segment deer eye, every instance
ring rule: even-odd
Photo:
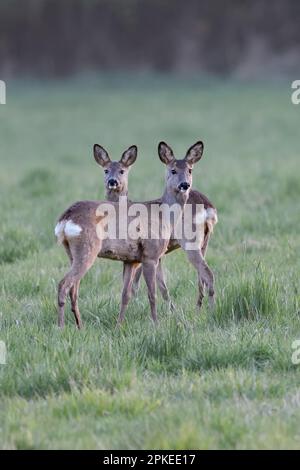
[[[190,168],[189,170],[189,174],[192,174],[192,170]]]
[[[176,174],[178,172],[174,169],[172,169],[171,172],[172,174]]]
[[[120,170],[120,174],[124,174],[124,170]]]
[[[105,171],[104,169],[104,173],[107,174],[110,172],[106,169]]]

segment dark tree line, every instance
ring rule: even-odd
[[[197,70],[217,74],[229,74],[241,64],[250,52],[255,55],[255,46],[259,53],[280,56],[290,54],[294,62],[299,62],[300,28],[300,0],[111,0],[0,0],[0,73],[14,75],[25,74],[47,76],[66,75],[86,70],[109,70],[113,69],[167,71],[183,71],[188,72]]]

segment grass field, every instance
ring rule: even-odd
[[[7,104],[0,107],[0,149],[1,161],[0,184],[0,275],[1,281],[0,338],[7,346],[7,365],[0,365],[0,447],[6,449],[75,448],[205,448],[298,448],[300,440],[300,367],[292,364],[292,341],[300,339],[299,274],[300,223],[299,214],[299,128],[300,108],[290,103],[290,83],[274,85],[170,80],[166,78],[140,79],[108,79],[62,82],[7,84]],[[164,259],[169,288],[177,310],[171,314],[159,296],[159,327],[153,326],[144,285],[129,307],[124,328],[115,331],[120,296],[122,264],[100,259],[82,282],[80,305],[85,328],[80,332],[76,331],[69,305],[66,310],[67,326],[62,332],[56,326],[56,287],[69,265],[64,250],[56,245],[53,232],[56,219],[69,204],[77,200],[103,198],[102,172],[92,157],[92,145],[97,142],[107,148],[115,160],[131,143],[139,146],[138,160],[130,175],[130,197],[137,200],[157,197],[162,193],[164,169],[157,156],[157,142],[164,139],[173,147],[178,156],[200,137],[205,143],[205,154],[194,173],[194,187],[208,195],[218,208],[219,221],[209,247],[207,259],[216,276],[217,304],[215,311],[210,313],[206,301],[200,316],[195,309],[197,289],[196,274],[179,250]]]

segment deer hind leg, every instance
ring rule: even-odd
[[[82,324],[78,304],[78,296],[80,280],[81,280],[94,263],[100,250],[100,241],[96,246],[80,243],[80,239],[73,242],[69,241],[67,249],[65,242],[64,245],[69,256],[72,261],[71,269],[60,282],[58,288],[58,324],[61,329],[64,325],[64,312],[67,294],[71,296],[72,310],[75,316],[76,323],[78,328],[81,328]]]
[[[157,319],[156,296],[156,277],[157,265],[157,261],[149,260],[143,262],[143,273],[146,283],[148,290],[148,296],[151,309],[151,313],[153,321],[157,323]]]
[[[217,224],[218,220],[216,209],[208,208],[206,212],[207,216],[208,214],[208,220],[207,218],[205,223],[204,230],[204,238],[201,250],[203,257],[205,257],[208,246],[209,241],[214,229],[214,225]]]
[[[79,308],[78,303],[78,299],[79,291],[80,281],[76,281],[72,286],[70,290],[71,309],[74,315],[76,323],[78,329],[82,329],[82,322]]]
[[[211,235],[211,232],[207,226],[206,224],[205,230],[203,243],[201,248],[201,252],[204,259],[205,258],[208,247],[209,240]]]
[[[156,280],[162,296],[165,301],[168,302],[170,309],[173,311],[175,308],[170,296],[168,288],[165,281],[164,273],[161,258],[158,263],[156,274]]]
[[[70,288],[70,292],[69,292],[71,303],[71,309],[75,317],[76,324],[78,328],[78,329],[82,328],[82,323],[79,309],[78,304],[78,295],[80,282],[78,281]],[[69,243],[65,240],[63,244],[68,255],[72,266],[73,261],[73,257],[69,246]]]
[[[209,303],[212,308],[215,300],[214,287],[214,277],[213,273],[204,259],[201,253],[197,250],[198,251],[187,250],[186,252],[189,260],[194,267],[197,271],[198,277],[198,282],[199,294],[197,304],[198,307],[201,308],[204,294],[203,282],[207,286],[209,298]]]
[[[128,304],[133,293],[132,289],[132,285],[136,271],[139,266],[137,263],[133,263],[125,262],[123,266],[123,286],[120,312],[118,318],[117,325],[120,325],[124,321],[125,313]]]
[[[66,296],[67,296],[72,286],[75,281],[73,276],[73,272],[72,267],[71,269],[66,275],[60,282],[58,286],[58,324],[60,328],[64,328],[64,312],[66,300]]]

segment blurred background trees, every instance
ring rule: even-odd
[[[295,74],[300,69],[300,2],[296,0],[222,0],[31,0],[0,0],[0,76],[67,76],[78,72],[115,70],[168,72],[188,74],[199,73],[249,78],[275,75],[279,76]]]

